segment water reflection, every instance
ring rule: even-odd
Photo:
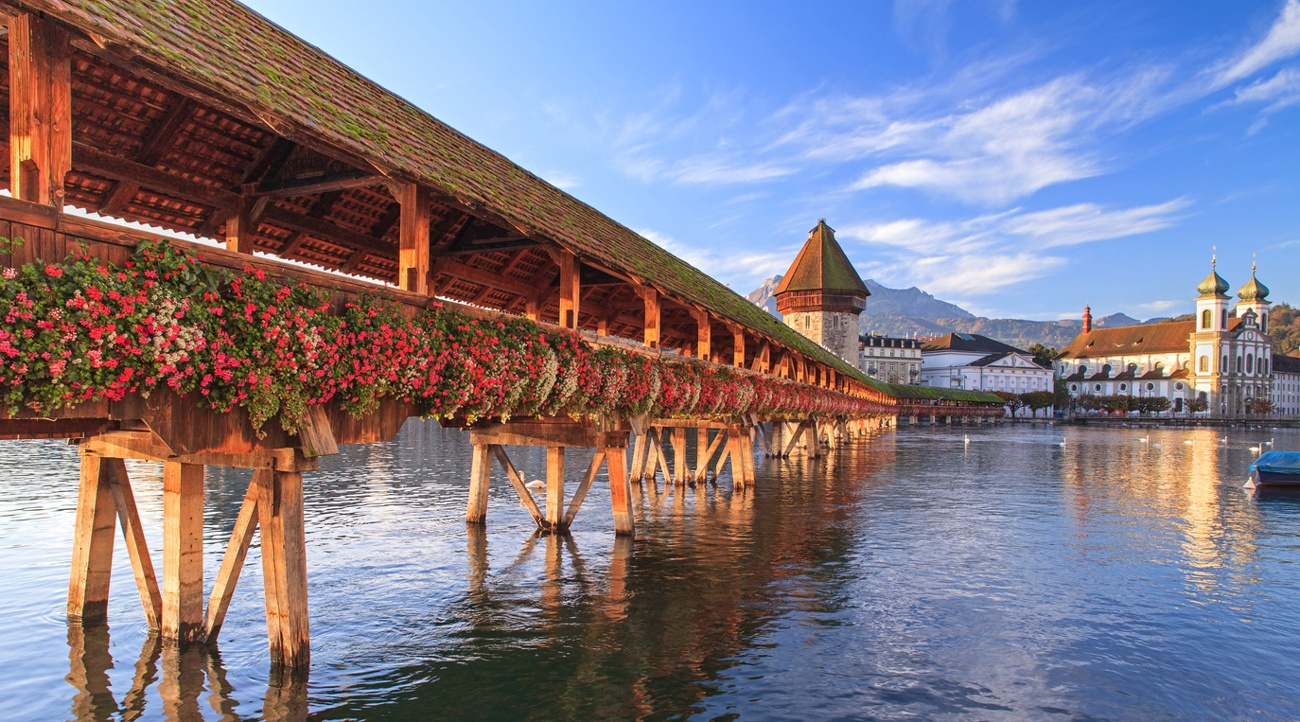
[[[660,718],[1041,717],[1058,714],[1082,718],[1297,717],[1300,696],[1288,681],[1300,673],[1293,651],[1300,642],[1300,496],[1243,493],[1247,442],[1212,432],[1163,431],[1142,445],[1139,431],[1035,426],[912,430],[853,440],[820,457],[761,461],[757,486],[735,493],[728,477],[691,487],[649,482],[633,487],[638,539],[614,538],[607,485],[595,484],[571,535],[540,535],[502,478],[493,479],[486,526],[464,524],[469,458],[460,433],[414,423],[392,444],[347,448],[306,481],[313,659],[310,681],[269,677],[257,546],[252,549],[216,654],[162,649],[145,633],[124,558],[109,602],[113,631],[69,629],[61,620],[75,484],[51,486],[39,452],[14,462],[17,447],[0,445],[13,488],[0,508],[0,607],[0,695],[13,718],[162,719],[425,719]],[[210,475],[204,544],[214,551],[226,542],[247,478],[242,472]],[[138,492],[147,533],[158,530],[158,491],[146,481]],[[1300,433],[1278,432],[1279,448],[1300,447]],[[542,468],[541,456],[521,451],[520,467]],[[209,581],[221,555],[211,553]]]

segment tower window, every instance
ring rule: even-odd
[[[1202,321],[1201,325],[1203,330],[1208,330],[1211,325],[1212,316],[1210,309],[1205,309],[1202,314]]]
[[[1199,372],[1204,373],[1208,373],[1210,369],[1209,368],[1209,360],[1208,356],[1201,356],[1199,362]]]

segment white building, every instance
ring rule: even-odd
[[[1085,309],[1083,330],[1056,358],[1056,368],[1071,396],[1161,396],[1169,399],[1172,411],[1180,413],[1193,398],[1204,399],[1207,408],[1204,414],[1217,417],[1242,418],[1258,413],[1256,399],[1277,403],[1271,342],[1268,336],[1269,290],[1256,279],[1253,265],[1251,279],[1239,292],[1235,309],[1230,312],[1229,284],[1212,268],[1211,274],[1197,287],[1196,313],[1192,320],[1109,328],[1092,329],[1089,309]]]
[[[1300,417],[1300,358],[1276,355],[1273,358],[1273,415],[1288,417]]]
[[[860,335],[859,345],[861,353],[859,367],[867,375],[886,383],[913,384],[919,383],[922,364],[920,340],[873,335]]]
[[[1027,352],[986,337],[972,334],[954,333],[925,343],[921,348],[922,367],[920,375],[921,385],[942,388],[952,388],[1021,394],[1038,391],[1053,391],[1053,371],[1039,365]]]

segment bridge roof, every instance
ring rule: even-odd
[[[881,387],[850,365],[794,331],[714,279],[617,222],[435,118],[242,5],[231,0],[173,0],[167,3],[91,0],[11,0],[14,5],[34,9],[85,32],[101,51],[123,59],[131,67],[147,66],[249,114],[279,136],[325,148],[388,177],[421,183],[455,200],[463,208],[509,226],[528,238],[551,242],[675,298],[742,325],[862,383]]]

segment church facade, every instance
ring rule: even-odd
[[[1276,370],[1268,330],[1270,305],[1267,287],[1256,279],[1253,265],[1251,280],[1239,290],[1235,304],[1228,294],[1230,285],[1217,273],[1212,262],[1211,274],[1197,287],[1196,312],[1191,320],[1109,328],[1092,328],[1089,309],[1085,309],[1082,332],[1055,358],[1056,371],[1072,397],[1091,396],[1167,397],[1174,413],[1197,411],[1201,415],[1222,418],[1242,418],[1274,413]],[[1287,371],[1295,366],[1289,358],[1282,363]]]

